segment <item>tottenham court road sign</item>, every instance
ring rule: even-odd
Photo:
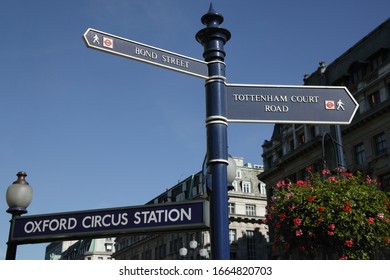
[[[329,124],[350,124],[358,108],[358,104],[346,87],[318,86],[294,86],[272,85],[254,85],[226,84],[227,116],[228,122],[261,123],[306,123]]]
[[[187,74],[206,79],[208,78],[208,68],[206,62],[178,54],[130,40],[113,35],[104,32],[89,28],[84,34],[83,37],[88,47],[140,61]]]
[[[59,240],[67,240],[87,238],[94,238],[142,233],[191,230],[205,230],[209,228],[209,207],[207,201],[197,200],[197,201],[151,205],[135,206],[123,208],[118,208],[91,210],[79,212],[72,212],[16,217],[11,229],[11,241],[16,241],[20,244],[47,242]]]

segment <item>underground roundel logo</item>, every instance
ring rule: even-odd
[[[113,48],[113,39],[105,37],[103,37],[103,46],[109,48]]]
[[[329,100],[325,100],[325,109],[328,110],[335,110],[336,108],[336,106],[335,101]]]

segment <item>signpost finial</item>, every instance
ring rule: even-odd
[[[204,15],[202,16],[201,21],[203,24],[209,27],[217,27],[224,21],[224,17],[220,14],[215,11],[211,2],[210,5],[208,12]]]

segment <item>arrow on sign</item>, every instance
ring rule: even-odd
[[[206,62],[178,54],[130,40],[113,35],[104,32],[89,28],[84,34],[83,37],[88,47],[132,59],[180,72],[201,78],[206,79],[208,78],[208,68]]]
[[[227,116],[228,122],[259,123],[285,123],[350,124],[359,106],[356,101],[346,87],[326,86],[294,86],[272,85],[254,85],[226,84]]]

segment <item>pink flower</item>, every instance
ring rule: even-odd
[[[353,240],[346,240],[344,244],[348,247],[351,247],[349,248],[353,247]]]
[[[337,177],[331,176],[327,179],[329,179],[329,181],[336,183],[339,181],[335,178]]]
[[[334,234],[334,232],[332,231],[327,231],[328,235],[333,236]]]
[[[302,221],[302,219],[298,218],[294,218],[293,220],[294,224],[296,227],[300,225],[301,225]]]
[[[322,175],[325,175],[330,174],[330,171],[326,169],[325,169],[323,170],[322,171]]]
[[[284,180],[282,181],[277,182],[276,186],[279,188],[284,187],[285,183],[284,185]]]
[[[287,214],[283,213],[279,215],[280,218],[283,222],[285,220],[286,216],[286,215]]]
[[[382,220],[384,218],[384,214],[382,213],[378,213],[378,216],[377,214],[378,219]]]
[[[345,257],[342,257],[338,260],[348,260],[348,257],[344,256]]]
[[[335,229],[335,224],[330,224],[329,226],[328,224],[328,229],[332,231],[336,230]]]
[[[390,239],[389,237],[386,241],[389,246],[390,244]]]
[[[306,182],[302,180],[298,180],[296,183],[296,186],[305,186],[308,184]]]
[[[351,173],[346,172],[342,172],[342,176],[343,175],[346,177],[353,177],[353,174]]]
[[[286,199],[288,200],[295,195],[293,194],[295,193],[289,192],[291,193],[287,193],[285,196]]]
[[[303,235],[303,231],[300,229],[298,230],[296,230],[296,236],[302,236]]]
[[[375,219],[371,217],[370,216],[367,220],[370,225],[374,223],[375,221]]]
[[[277,187],[280,188],[286,187],[290,185],[286,184],[285,180],[281,180],[283,181],[279,181],[277,184]]]

